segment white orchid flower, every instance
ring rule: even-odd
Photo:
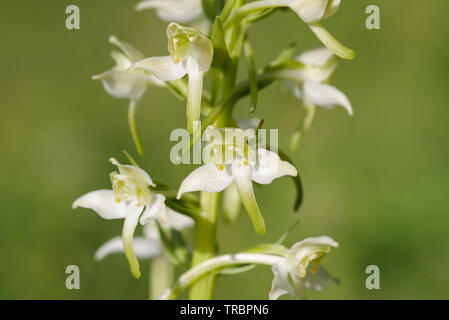
[[[165,21],[170,22],[186,23],[191,22],[197,19],[202,15],[203,11],[201,0],[146,0],[139,2],[136,6],[136,10],[140,11],[146,9],[155,9],[157,14],[160,19]]]
[[[324,47],[308,51],[295,58],[301,65],[301,67],[282,70],[277,72],[280,77],[284,79],[290,80],[288,85],[295,97],[303,101],[302,109],[301,121],[292,138],[291,145],[291,149],[296,149],[305,133],[309,130],[313,120],[316,106],[322,107],[326,109],[332,109],[338,106],[342,106],[348,113],[351,117],[353,114],[353,109],[351,104],[346,95],[335,87],[327,83],[332,74],[337,66],[337,59],[331,50]]]
[[[208,150],[211,151],[210,158],[206,160],[206,164],[198,168],[188,175],[183,181],[178,192],[178,200],[185,192],[202,191],[213,193],[222,191],[228,187],[234,182],[237,188],[240,199],[249,215],[251,219],[256,232],[260,234],[265,234],[265,224],[254,194],[252,183],[254,181],[260,184],[269,184],[275,179],[284,176],[296,176],[297,172],[296,168],[286,161],[282,161],[276,153],[262,148],[257,148],[257,152],[247,145],[243,145],[238,142],[246,133],[241,129],[234,129],[230,128],[218,129],[211,126],[205,130],[205,135],[209,141],[214,138],[213,142],[209,143]],[[222,141],[219,136],[224,131],[233,133],[230,137],[226,136]]]
[[[320,23],[320,21],[324,20],[335,14],[339,7],[342,0],[260,0],[258,1],[251,2],[241,7],[235,15],[235,17],[244,16],[253,12],[273,8],[284,7],[288,7],[294,11],[309,27],[323,44],[334,52],[338,56],[345,59],[354,59],[355,55],[354,51],[344,46],[335,39]]]
[[[160,299],[174,299],[185,289],[206,275],[221,270],[223,271],[227,267],[247,265],[250,269],[256,265],[264,265],[271,266],[274,276],[272,283],[272,287],[269,294],[269,298],[274,300],[287,293],[297,299],[306,299],[305,288],[320,291],[324,289],[333,282],[339,284],[339,280],[333,277],[322,267],[319,264],[325,254],[329,252],[331,248],[340,246],[334,240],[326,236],[319,237],[307,238],[293,245],[290,249],[278,244],[266,244],[254,247],[242,252],[222,255],[211,258],[193,267],[180,276],[176,282],[159,296]]]
[[[188,75],[187,118],[187,126],[190,133],[193,133],[193,122],[198,121],[200,117],[203,80],[203,75],[209,69],[212,62],[213,54],[213,46],[211,41],[204,34],[197,30],[192,28],[184,27],[176,23],[170,23],[167,29],[167,33],[169,40],[168,49],[171,56],[155,57],[151,57],[138,61],[132,65],[131,69],[143,69],[149,71],[161,80],[166,81],[171,81],[176,80]]]
[[[150,223],[143,225],[144,236],[134,237],[133,243],[135,255],[139,259],[149,259],[162,255],[162,245],[158,229],[155,223]],[[194,220],[167,207],[166,209],[167,215],[167,221],[166,228],[180,231],[184,229],[192,227],[194,224]],[[102,260],[108,255],[116,253],[125,253],[123,242],[121,237],[114,237],[102,245],[96,252],[94,258],[98,261]]]
[[[131,133],[139,153],[143,155],[143,150],[136,124],[135,115],[138,101],[145,92],[148,86],[153,86],[164,87],[165,83],[146,71],[142,70],[129,70],[129,67],[135,62],[144,58],[143,54],[129,44],[118,40],[116,36],[111,36],[108,41],[117,46],[122,52],[116,51],[112,51],[111,55],[116,64],[113,68],[98,75],[94,75],[92,79],[97,80],[101,80],[106,91],[114,97],[121,99],[130,99],[128,114]]]
[[[297,88],[294,92],[297,98],[301,98],[313,104],[327,109],[331,109],[337,106],[342,106],[352,117],[353,113],[352,106],[347,96],[336,88],[326,83],[329,79],[338,64],[332,52],[326,48],[319,48],[308,51],[295,58],[304,65],[304,70],[291,71],[298,73],[298,74],[292,78],[296,78],[302,86],[302,88]]]
[[[101,80],[106,91],[111,95],[117,98],[124,98],[132,100],[136,100],[140,98],[146,90],[148,85],[165,86],[164,82],[161,81],[147,72],[140,70],[129,70],[128,68],[135,62],[144,58],[144,55],[139,51],[129,44],[121,41],[114,36],[110,36],[109,42],[117,46],[122,52],[112,51],[111,55],[116,64],[113,68],[93,77],[94,80]]]
[[[105,219],[124,219],[122,238],[124,251],[129,262],[131,271],[136,278],[140,278],[140,271],[139,264],[134,251],[133,240],[134,231],[139,221],[143,225],[156,219],[163,225],[167,225],[168,219],[164,196],[160,194],[152,193],[148,187],[155,186],[150,177],[143,169],[130,165],[122,165],[115,159],[111,157],[110,162],[118,167],[119,172],[114,171],[109,175],[112,183],[112,190],[97,190],[88,193],[75,200],[72,206],[74,208],[81,207],[91,209]]]
[[[272,283],[272,287],[269,296],[270,300],[276,300],[282,295],[288,293],[290,296],[302,299],[304,298],[304,288],[309,288],[320,291],[332,282],[338,282],[338,280],[331,277],[324,268],[319,266],[319,264],[324,255],[330,251],[332,247],[338,248],[339,244],[329,237],[325,236],[308,238],[294,244],[288,252],[287,256],[283,259],[273,264],[272,269],[274,276]],[[291,278],[293,285],[289,282],[289,277]]]

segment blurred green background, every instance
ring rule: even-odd
[[[219,224],[220,252],[233,252],[258,243],[277,239],[299,216],[301,221],[288,240],[288,245],[307,236],[329,235],[341,243],[341,248],[331,251],[322,264],[342,281],[340,286],[333,285],[321,293],[310,292],[310,298],[337,299],[386,299],[449,298],[449,197],[448,104],[449,44],[447,40],[449,1],[435,0],[430,4],[419,1],[376,1],[381,10],[381,30],[366,30],[365,25],[365,8],[374,1],[344,1],[338,13],[324,23],[339,40],[356,50],[358,57],[352,62],[342,61],[333,78],[333,84],[347,94],[356,113],[351,119],[342,108],[330,111],[319,109],[314,124],[298,152],[290,155],[302,173],[305,191],[304,205],[297,214],[292,212],[294,189],[289,178],[255,190],[269,230],[263,239],[252,231],[247,215],[242,212],[236,225]],[[135,153],[128,129],[126,101],[112,98],[90,77],[111,67],[109,35],[114,34],[139,48],[148,56],[166,54],[165,22],[160,21],[152,11],[136,12],[132,9],[137,1],[104,0],[88,1],[9,1],[0,2],[1,65],[0,92],[1,99],[0,140],[2,174],[0,180],[1,209],[0,218],[0,298],[123,299],[146,299],[148,273],[139,280],[132,279],[124,255],[111,256],[99,263],[94,262],[93,255],[98,245],[121,232],[122,221],[105,221],[89,210],[71,210],[73,199],[88,191],[110,187],[108,175],[114,168],[106,161],[112,155],[125,162],[122,149]],[[172,165],[169,160],[171,130],[185,126],[185,106],[164,89],[149,88],[137,115],[147,155],[141,162],[155,180],[162,179],[175,189],[193,167]],[[258,66],[263,66],[292,41],[298,42],[298,53],[321,45],[313,35],[291,11],[277,13],[250,30]],[[297,122],[298,102],[278,83],[261,92],[257,116],[265,117],[265,128],[280,128],[280,142],[284,149]],[[270,268],[259,267],[249,273],[217,280],[216,297],[220,299],[267,298],[272,276]],[[78,4],[81,11],[81,30],[69,32],[65,27],[65,7],[70,4]],[[79,265],[81,272],[81,290],[70,291],[65,288],[65,267],[71,264]],[[367,290],[365,268],[371,264],[379,265],[381,273],[381,290]],[[238,118],[250,117],[245,99],[235,108]],[[146,260],[141,269],[149,268]]]

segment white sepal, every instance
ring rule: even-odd
[[[162,248],[160,242],[155,240],[148,239],[144,237],[134,237],[134,249],[136,257],[140,259],[148,259],[157,256],[162,253]],[[96,252],[94,257],[96,261],[102,261],[106,256],[117,253],[124,253],[124,249],[123,242],[121,237],[114,237],[102,245]]]
[[[224,167],[222,171],[213,163],[208,163],[196,169],[187,176],[183,181],[180,187],[178,192],[177,199],[180,199],[182,195],[187,192],[201,191],[210,192],[219,192],[223,190],[230,185],[233,179],[232,175],[228,167]]]
[[[152,74],[159,79],[163,81],[171,81],[179,79],[183,77],[187,72],[182,64],[173,62],[173,59],[169,56],[159,56],[155,57],[151,57],[140,60],[131,65],[130,69],[143,69],[148,71]]]
[[[80,207],[90,209],[94,211],[104,219],[120,219],[125,217],[130,206],[130,205],[124,202],[117,203],[113,190],[97,190],[88,193],[82,196],[75,200],[72,206],[73,209]]]
[[[101,74],[92,77],[93,80],[101,80],[106,92],[116,98],[123,99],[140,99],[146,90],[149,79],[148,77],[142,74],[136,74],[124,71],[112,69]]]

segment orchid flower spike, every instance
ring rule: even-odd
[[[171,81],[183,78],[186,73],[189,79],[188,87],[187,108],[187,126],[190,133],[193,133],[193,125],[194,121],[198,121],[200,117],[202,93],[203,81],[203,75],[211,66],[213,54],[213,46],[211,41],[202,33],[195,29],[182,26],[176,23],[170,23],[167,29],[167,34],[169,39],[168,48],[170,56],[158,57],[151,57],[138,61],[131,66],[131,69],[143,69],[149,71],[161,80],[166,81]]]
[[[353,114],[353,109],[351,104],[346,95],[335,87],[328,84],[330,78],[336,68],[338,63],[337,58],[332,51],[324,47],[308,51],[295,58],[300,63],[301,67],[289,69],[285,69],[277,72],[280,77],[289,80],[288,85],[295,97],[302,100],[303,104],[301,120],[291,140],[291,149],[295,150],[298,146],[304,135],[309,129],[312,123],[315,113],[316,106],[331,110],[337,106],[342,106],[351,117]]]
[[[124,219],[122,238],[124,251],[129,262],[131,271],[134,277],[139,278],[140,274],[139,264],[135,254],[133,243],[133,235],[138,222],[143,225],[156,219],[165,227],[168,223],[169,219],[165,204],[165,198],[163,195],[151,192],[149,187],[155,185],[148,174],[143,169],[130,165],[122,165],[116,159],[112,158],[109,161],[118,167],[118,172],[114,171],[109,175],[112,183],[112,190],[98,190],[90,192],[76,199],[71,208],[83,207],[94,210],[98,214],[105,219]]]
[[[280,261],[273,264],[272,269],[274,276],[272,283],[272,287],[269,296],[270,300],[276,300],[282,295],[287,293],[291,296],[300,299],[305,299],[305,288],[309,288],[320,291],[326,287],[332,282],[338,283],[338,279],[332,278],[328,272],[322,267],[318,265],[326,253],[330,251],[332,247],[336,248],[340,245],[328,236],[321,236],[320,237],[308,238],[294,244],[288,252],[286,257]],[[289,280],[289,277],[292,279],[293,287]]]
[[[116,46],[122,51],[112,51],[111,55],[116,64],[113,68],[98,75],[94,75],[92,79],[97,80],[101,80],[106,91],[114,97],[121,99],[130,99],[128,115],[131,133],[139,154],[143,155],[143,150],[136,124],[135,115],[138,100],[142,97],[149,85],[153,86],[164,87],[165,83],[149,73],[143,70],[129,70],[129,67],[135,62],[144,58],[143,54],[129,44],[118,40],[116,36],[111,36],[108,41]]]
[[[274,152],[261,148],[255,149],[243,141],[249,136],[248,132],[241,129],[229,128],[220,129],[210,126],[205,131],[205,136],[210,142],[203,153],[206,163],[189,174],[182,182],[178,192],[178,200],[185,192],[202,191],[214,193],[222,191],[228,187],[234,182],[237,188],[239,196],[252,221],[255,231],[260,234],[265,234],[265,225],[264,220],[257,203],[253,190],[252,181],[262,184],[269,184],[275,179],[284,176],[297,176],[297,169],[290,163],[281,160],[279,156]],[[251,136],[248,140],[252,140],[255,136]],[[225,139],[221,138],[224,131]]]
[[[260,0],[258,1],[251,2],[241,7],[236,15],[245,15],[255,11],[259,11],[279,7],[288,7],[294,11],[309,27],[321,42],[338,56],[344,59],[349,59],[351,60],[355,58],[355,54],[353,50],[345,47],[328,32],[319,22],[333,16],[340,6],[341,0]]]
[[[138,259],[150,259],[161,255],[163,251],[159,231],[155,223],[150,222],[143,226],[143,236],[134,237],[133,244],[135,254]],[[184,229],[192,227],[194,224],[194,220],[167,207],[167,228],[180,231]],[[98,261],[102,260],[108,255],[116,253],[125,253],[123,242],[121,237],[114,237],[102,245],[96,252],[94,258]]]
[[[193,21],[197,19],[202,15],[203,11],[201,0],[145,0],[140,2],[136,6],[136,10],[140,11],[146,9],[155,9],[158,17],[162,20],[169,22],[188,23]]]

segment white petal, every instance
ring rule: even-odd
[[[134,248],[136,256],[141,259],[146,259],[154,257],[160,254],[162,250],[161,245],[159,241],[151,240],[147,239],[143,237],[134,237]],[[124,249],[123,242],[121,237],[114,237],[102,245],[96,252],[94,257],[96,261],[102,260],[107,256],[111,254],[120,253],[124,253]]]
[[[277,300],[281,296],[287,293],[294,297],[294,290],[288,279],[289,276],[289,272],[285,262],[281,261],[272,265],[272,269],[274,276],[272,283],[272,287],[269,294],[269,300]]]
[[[165,203],[165,196],[158,194],[152,193],[150,203],[146,205],[145,211],[143,213],[140,219],[140,224],[144,225],[152,221],[157,220],[163,225],[167,225],[168,221]]]
[[[298,15],[304,22],[309,23],[318,21],[322,19],[326,11],[328,0],[293,0],[289,5],[291,9],[295,11]]]
[[[202,13],[201,0],[147,0],[141,2],[136,5],[136,10],[151,9],[156,9],[158,17],[161,19],[168,22],[180,22],[178,23],[188,22],[192,21],[199,17]]]
[[[147,76],[130,72],[117,70],[109,70],[99,75],[93,76],[92,79],[97,80],[97,79],[101,80],[106,91],[111,95],[117,98],[125,99],[139,99],[143,94],[147,88],[147,84],[149,80]]]
[[[72,206],[74,209],[78,207],[86,208],[94,210],[97,213],[104,219],[120,219],[125,217],[129,208],[129,204],[122,202],[118,203],[115,198],[114,192],[111,190],[97,190],[88,193],[82,196],[75,200]]]
[[[169,228],[171,228],[180,231],[180,230],[194,226],[194,220],[190,217],[183,214],[181,214],[167,207],[166,209],[167,213],[168,223]]]
[[[215,164],[211,162],[196,169],[187,176],[183,181],[180,187],[178,192],[177,199],[180,199],[182,195],[187,192],[202,191],[213,193],[222,191],[232,182],[233,178],[226,167],[224,170],[219,170]]]
[[[339,281],[339,280],[331,276],[327,270],[319,264],[317,272],[310,272],[312,271],[307,272],[307,275],[304,279],[304,284],[306,288],[311,289],[318,291],[322,291],[324,289],[333,282],[337,283],[338,285]]]
[[[123,165],[120,163],[114,158],[110,158],[109,160],[110,162],[118,167],[120,174],[127,176],[129,178],[133,179],[134,181],[146,186],[155,186],[151,178],[146,171],[138,167],[130,165]]]
[[[297,171],[295,167],[286,161],[281,160],[277,153],[261,148],[258,148],[258,162],[254,167],[252,171],[251,179],[256,182],[260,184],[270,184],[275,179],[286,175],[293,176],[297,176]]]
[[[138,61],[131,66],[131,69],[143,69],[148,71],[159,79],[163,81],[171,81],[179,79],[183,77],[186,73],[186,71],[181,63],[174,63],[170,56],[162,56],[158,57],[152,57],[148,58]]]
[[[352,106],[346,95],[334,87],[329,85],[310,81],[306,81],[304,84],[304,95],[313,103],[324,108],[331,109],[337,106],[341,106],[345,108],[350,116],[353,114]]]

